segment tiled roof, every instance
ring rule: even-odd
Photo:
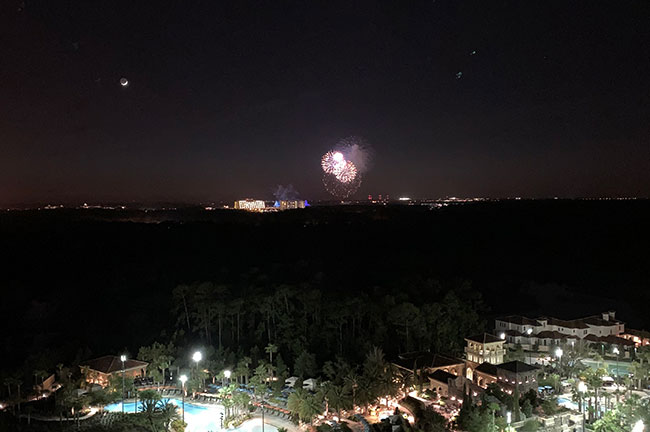
[[[545,318],[547,317],[538,318],[538,321],[543,320],[547,320],[547,324],[561,327],[581,329],[587,329],[588,327],[581,319],[571,320],[563,320],[551,317]]]
[[[439,354],[435,354],[427,352],[413,352],[409,353],[405,353],[400,355],[397,361],[393,363],[401,367],[412,371],[415,366],[417,369],[424,368],[432,368],[449,366],[461,364],[465,364],[462,360],[452,357]]]
[[[620,345],[631,346],[635,345],[634,341],[622,338],[612,335],[607,335],[609,336],[604,336],[600,338],[602,342],[614,345]]]
[[[634,341],[622,338],[612,335],[604,336],[600,337],[595,335],[589,334],[582,339],[592,342],[601,343],[606,343],[615,345],[619,345],[630,346],[635,345]]]
[[[509,316],[501,317],[496,319],[497,321],[501,321],[510,323],[518,325],[525,325],[536,326],[540,324],[536,320],[521,316],[517,315],[511,315]]]
[[[483,333],[481,334],[480,334],[468,337],[465,339],[471,341],[484,344],[487,343],[502,342],[504,341],[496,336],[487,333]]]
[[[493,376],[497,377],[497,366],[488,362],[484,362],[475,368],[475,371],[487,374]]]
[[[540,339],[563,339],[567,338],[568,335],[563,334],[557,331],[543,331],[534,336]]]
[[[526,364],[526,363],[517,360],[509,362],[505,363],[496,366],[497,370],[498,369],[504,370],[516,373],[522,373],[531,371],[539,369],[538,367]]]
[[[645,330],[640,330],[628,328],[625,330],[625,334],[642,338],[650,338],[650,332],[649,332]]]
[[[565,320],[552,317],[547,317],[543,316],[536,319],[531,319],[523,316],[515,315],[498,318],[495,320],[520,325],[540,326],[542,321],[546,321],[548,326],[550,325],[574,329],[586,329],[592,326],[609,326],[623,324],[623,322],[613,318],[610,316],[608,320],[603,319],[601,315],[597,315],[571,320]]]
[[[442,370],[437,370],[427,376],[430,376],[428,377],[434,380],[442,383],[447,384],[450,379],[455,379],[458,377],[457,376]]]
[[[582,319],[585,323],[590,325],[597,326],[610,326],[614,325],[623,324],[623,322],[615,319],[609,318],[608,320],[604,320],[601,316],[591,316]]]
[[[108,374],[122,370],[122,363],[119,357],[110,355],[108,355],[81,363],[80,366],[86,366],[91,369],[103,373]],[[124,370],[127,370],[147,367],[149,363],[131,359],[127,359],[124,364]]]

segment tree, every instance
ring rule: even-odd
[[[515,422],[519,422],[521,419],[521,415],[519,397],[518,385],[515,385],[515,388],[513,396],[513,418]]]
[[[177,406],[168,401],[164,401],[160,407],[160,413],[163,425],[163,430],[166,431],[170,429],[173,422],[180,419]]]
[[[268,355],[269,353],[269,363],[272,364],[273,364],[273,354],[278,352],[278,347],[274,344],[269,343],[265,348],[265,351]]]
[[[249,365],[250,365],[252,361],[250,357],[244,357],[240,359],[234,371],[237,377],[239,382],[246,384],[248,384],[248,381],[250,373]]]
[[[304,422],[309,422],[311,424],[314,416],[320,413],[323,409],[322,404],[318,397],[301,388],[297,388],[294,392],[290,394],[287,403],[287,407],[292,413],[296,415]]]
[[[599,415],[600,410],[599,407],[599,390],[602,385],[602,378],[606,375],[606,371],[602,368],[594,369],[589,368],[584,371],[582,378],[585,383],[594,391],[594,412],[596,419]],[[592,414],[590,411],[590,417]]]
[[[313,377],[317,371],[317,367],[316,360],[314,355],[306,351],[302,351],[295,361],[294,366],[294,374],[301,378],[306,378]]]
[[[341,417],[341,411],[345,409],[350,409],[352,406],[351,394],[348,387],[341,385],[331,385],[327,386],[327,390],[324,396],[327,398],[330,407],[334,409],[339,417]]]

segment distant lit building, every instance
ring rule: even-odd
[[[264,200],[244,199],[246,200],[241,200],[235,201],[234,206],[235,210],[236,209],[251,211],[263,211],[266,207]]]
[[[279,204],[280,204],[279,208],[280,210],[297,209],[301,209],[306,207],[306,201],[302,200],[281,200]]]

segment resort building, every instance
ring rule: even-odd
[[[280,210],[299,209],[304,209],[306,206],[306,201],[302,200],[282,200],[279,202],[279,206]]]
[[[504,392],[512,394],[517,386],[520,395],[532,389],[537,390],[537,378],[538,368],[520,361],[512,361],[496,365],[486,362],[481,364],[474,369],[473,378],[473,382],[481,388],[485,388],[490,384],[496,383]]]
[[[141,361],[131,359],[127,359],[124,363],[124,370],[120,357],[109,355],[80,363],[80,369],[87,382],[93,384],[98,384],[104,387],[108,385],[111,376],[116,375],[121,376],[123,371],[126,376],[135,378],[136,377],[145,376],[148,363]]]
[[[454,376],[462,376],[465,368],[465,361],[452,357],[439,354],[434,354],[426,352],[412,352],[406,353],[400,355],[398,360],[392,364],[402,370],[414,375],[426,377],[430,377],[435,372],[439,370],[450,374]]]
[[[264,211],[266,207],[264,200],[246,199],[243,200],[239,200],[234,202],[234,208],[237,209],[251,211]]]
[[[545,351],[550,352],[554,346],[564,343],[573,345],[584,343],[601,343],[627,346],[631,345],[624,337],[625,325],[622,321],[616,320],[615,311],[609,311],[598,315],[570,320],[564,320],[551,317],[540,317],[535,319],[514,315],[495,319],[495,332],[500,338],[505,339],[507,346],[520,345],[524,350]]]
[[[486,333],[481,334],[465,338],[467,343],[465,350],[467,360],[479,364],[485,362],[489,362],[493,364],[498,364],[503,362],[505,351],[504,345],[505,340],[493,335]]]
[[[625,339],[634,342],[635,346],[638,347],[650,345],[650,332],[643,330],[628,329],[624,333],[619,336]]]

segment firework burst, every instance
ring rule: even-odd
[[[324,173],[323,178],[323,183],[327,191],[336,198],[345,199],[354,194],[358,189],[361,184],[361,176],[359,175],[355,176],[350,182],[342,182],[333,174]]]
[[[346,198],[352,195],[359,187],[361,183],[361,176],[368,168],[370,157],[370,151],[368,145],[362,138],[356,137],[348,137],[339,141],[334,149],[329,151],[322,156],[321,161],[321,166],[324,172],[323,182],[327,190],[333,195],[339,198]]]

